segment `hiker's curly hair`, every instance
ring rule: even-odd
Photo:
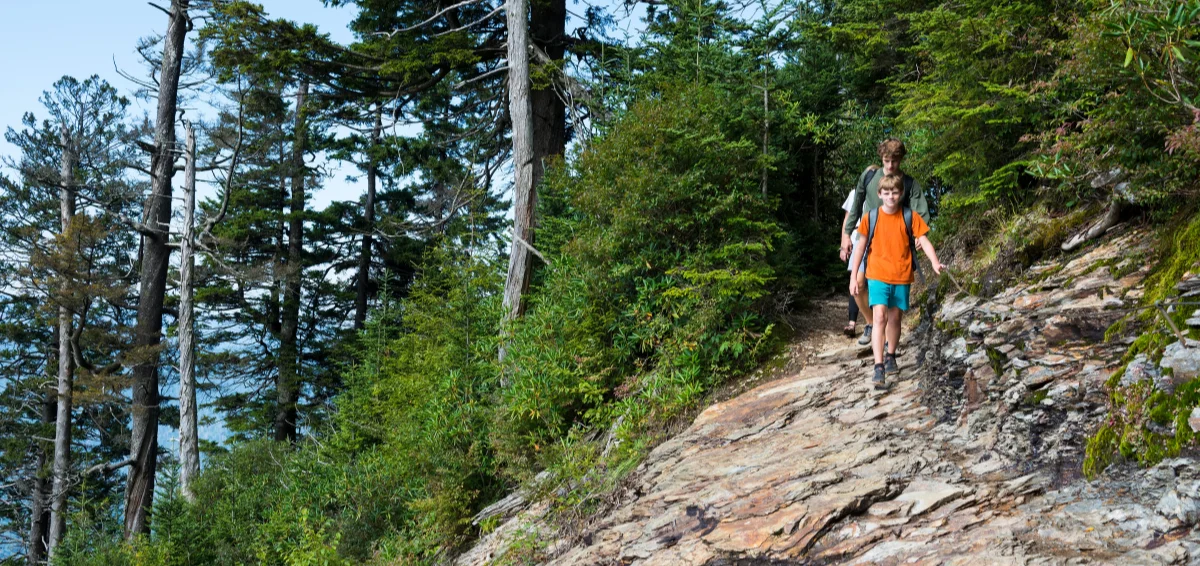
[[[889,138],[884,140],[878,145],[877,150],[880,159],[890,158],[903,160],[906,155],[906,148],[903,142],[895,138]]]

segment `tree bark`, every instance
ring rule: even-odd
[[[512,124],[514,183],[514,221],[509,264],[503,298],[504,320],[511,320],[522,316],[524,309],[523,296],[528,289],[533,257],[528,249],[533,243],[533,219],[536,202],[534,179],[533,127],[531,114],[527,12],[527,0],[507,0],[508,47],[509,68],[508,75],[509,97],[509,113]]]
[[[294,138],[291,160],[292,171],[288,234],[286,281],[282,311],[280,361],[276,391],[277,405],[274,432],[274,440],[294,442],[297,437],[297,406],[301,382],[298,332],[303,270],[303,218],[305,206],[305,182],[306,172],[304,161],[307,132],[305,104],[308,92],[308,82],[302,82],[297,94]]]
[[[60,303],[58,309],[57,333],[58,343],[57,396],[57,407],[53,473],[53,485],[51,495],[51,517],[47,547],[47,554],[50,559],[54,558],[56,548],[65,534],[66,526],[67,498],[70,486],[70,471],[74,359],[71,350],[72,325],[73,315],[68,305]],[[73,143],[65,124],[59,137],[62,150],[60,169],[60,222],[59,247],[65,249],[70,238],[71,224],[76,211],[74,181],[76,159]],[[71,292],[70,285],[64,276],[59,285],[60,301],[65,301]]]
[[[367,166],[367,189],[365,197],[363,216],[363,233],[356,285],[356,296],[354,322],[354,329],[360,329],[364,327],[368,307],[370,266],[372,260],[373,232],[375,225],[375,210],[376,188],[378,169],[375,153],[380,142],[382,126],[382,103],[376,106]]]
[[[198,431],[198,410],[196,390],[193,297],[193,250],[196,171],[196,149],[194,128],[186,123],[186,161],[184,189],[184,214],[181,243],[179,338],[180,406],[180,469],[179,474],[181,493],[188,502],[195,502],[193,483],[199,474]]]
[[[275,233],[275,245],[272,251],[272,279],[267,307],[268,315],[268,330],[273,338],[280,339],[282,335],[281,320],[283,288],[286,284],[286,264],[288,221],[285,213],[288,201],[288,176],[282,172],[278,178],[278,190],[273,204],[275,216],[278,221]],[[278,153],[278,163],[285,163],[289,159],[285,142],[278,140],[276,149]]]
[[[128,540],[149,531],[149,514],[152,504],[157,461],[159,412],[159,391],[158,368],[166,278],[170,252],[168,245],[172,192],[171,182],[174,171],[175,125],[179,80],[186,34],[190,24],[188,14],[189,0],[172,0],[158,82],[159,87],[154,138],[154,152],[151,158],[151,190],[143,215],[152,233],[142,235],[138,312],[134,336],[135,361],[132,373],[132,422],[130,458],[133,462],[128,473],[125,497],[124,536]]]
[[[45,474],[49,452],[43,444],[38,449],[37,462],[31,496],[31,523],[26,551],[27,563],[32,566],[43,562],[46,558],[50,516],[49,496],[53,479]],[[41,420],[43,424],[54,423],[56,418],[57,392],[47,392],[42,405]]]
[[[535,191],[544,177],[546,160],[553,156],[563,154],[566,142],[566,110],[564,102],[551,83],[544,88],[532,90],[530,96],[532,117],[533,173],[532,185]],[[530,32],[531,40],[548,56],[552,64],[560,64],[565,55],[566,0],[537,0],[531,5]]]

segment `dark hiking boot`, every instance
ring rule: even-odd
[[[872,325],[866,324],[862,336],[858,340],[858,345],[868,345],[871,341]]]
[[[873,386],[877,390],[886,390],[887,386],[885,376],[885,368],[884,364],[876,364],[874,367],[874,375],[872,381]]]
[[[884,366],[886,374],[891,375],[898,374],[899,370],[898,366],[896,362],[896,354],[885,354],[885,362]]]

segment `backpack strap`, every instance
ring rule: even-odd
[[[912,191],[915,184],[915,179],[906,173],[903,176],[903,186],[904,194],[901,203],[900,203],[903,208],[911,208]]]
[[[917,260],[915,239],[913,233],[912,223],[914,214],[911,208],[905,207],[902,211],[909,243],[912,266],[919,281],[924,285],[924,276],[919,261]]]
[[[856,199],[860,206],[865,202],[866,192],[871,182],[880,168],[874,165],[869,165],[860,177],[861,180],[856,189],[857,194]]]
[[[873,165],[866,168],[860,176],[855,187],[854,198],[847,223],[843,228],[844,231],[849,225],[849,219],[852,218],[856,226],[863,216],[866,199],[867,188],[880,167]]]
[[[865,197],[867,189],[877,173],[881,168],[873,165],[867,167],[862,176],[862,181],[857,189],[865,202]]]

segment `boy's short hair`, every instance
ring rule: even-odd
[[[898,174],[889,174],[882,177],[879,184],[879,192],[883,192],[885,190],[894,190],[900,192],[903,196],[904,189],[903,176]]]
[[[906,155],[906,148],[903,142],[894,138],[887,138],[878,145],[877,150],[880,159],[893,159],[902,160]]]

